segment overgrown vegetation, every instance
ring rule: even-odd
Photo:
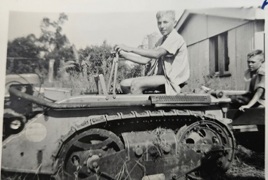
[[[66,35],[62,33],[63,25],[68,19],[68,15],[61,13],[58,19],[54,21],[44,17],[40,24],[41,32],[40,37],[35,37],[35,35],[31,34],[25,37],[20,37],[8,42],[7,65],[7,74],[32,73],[37,73],[43,80],[45,86],[53,87],[68,88],[72,89],[72,94],[91,93],[96,92],[96,87],[94,77],[100,74],[104,75],[106,81],[107,83],[111,72],[112,60],[110,54],[113,48],[105,41],[99,46],[89,46],[83,49],[77,50],[73,44],[68,39]],[[118,76],[117,78],[119,83],[123,79],[132,77],[141,76],[143,72],[143,67],[139,65],[130,65],[124,61],[119,63]],[[53,73],[53,81],[49,81],[49,62],[52,58],[54,60]]]

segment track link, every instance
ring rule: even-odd
[[[66,167],[66,163],[71,163],[75,164],[79,161],[70,159],[70,157],[84,157],[84,163],[88,169],[91,169],[91,173],[95,173],[99,177],[103,177],[100,179],[116,179],[108,173],[95,171],[92,164],[95,159],[90,157],[90,153],[103,153],[103,147],[113,141],[117,148],[111,147],[109,153],[105,153],[105,157],[112,159],[115,157],[120,158],[125,157],[123,144],[119,137],[125,132],[136,131],[151,131],[160,126],[165,128],[169,128],[171,123],[171,129],[177,134],[178,140],[178,147],[182,147],[186,145],[196,154],[201,153],[198,151],[206,151],[200,147],[206,142],[212,147],[213,143],[217,143],[222,146],[213,146],[215,149],[208,154],[205,152],[200,152],[205,156],[208,157],[201,160],[209,166],[211,166],[211,162],[207,159],[217,158],[218,166],[215,171],[219,169],[224,171],[228,169],[234,157],[234,152],[235,142],[234,137],[227,125],[223,123],[225,119],[218,119],[214,116],[205,114],[200,111],[196,111],[172,109],[167,111],[163,110],[138,112],[136,111],[132,111],[128,113],[123,113],[119,112],[115,114],[96,116],[92,117],[88,127],[73,127],[67,135],[63,137],[59,143],[61,147],[57,154],[54,155],[55,159],[60,159],[61,164]],[[87,146],[84,142],[83,144],[75,142],[84,137],[90,136],[94,133],[101,137],[104,136],[110,140],[103,139],[99,144]],[[189,177],[189,179],[201,179],[207,172],[202,166],[195,166],[195,168],[184,173],[184,177]],[[88,174],[88,170],[81,170],[83,178],[73,175],[69,178],[88,179],[94,179],[92,175]],[[117,164],[122,167],[122,162],[119,160]],[[113,167],[114,171],[119,171],[118,167]],[[98,160],[103,157],[98,156],[94,156]],[[76,170],[72,170],[72,173],[75,174]],[[91,127],[97,128],[99,129],[91,129]],[[177,128],[173,126],[177,124]],[[219,153],[221,157],[217,157]],[[73,169],[67,167],[68,170]],[[134,128],[138,126],[140,128]],[[90,148],[90,146],[95,148]],[[217,152],[216,154],[212,152]]]

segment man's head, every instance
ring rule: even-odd
[[[251,72],[253,72],[259,69],[264,61],[264,57],[263,52],[262,50],[255,50],[253,51],[247,55],[247,57],[248,67]]]
[[[158,27],[160,32],[161,32],[161,34],[165,36],[169,34],[173,29],[176,23],[175,16],[175,12],[173,11],[158,11],[156,15]]]

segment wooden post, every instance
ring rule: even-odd
[[[55,60],[54,59],[50,59],[49,62],[49,67],[48,78],[48,82],[51,83],[53,82],[54,78],[54,64]]]

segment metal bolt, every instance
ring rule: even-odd
[[[171,146],[167,144],[167,145],[162,148],[165,153],[169,153],[171,150]]]
[[[212,139],[213,143],[215,144],[219,144],[219,139],[218,138],[214,136]]]
[[[139,146],[138,145],[135,149],[135,153],[138,157],[142,155],[143,153],[143,149]]]
[[[96,161],[92,163],[93,168],[97,168],[98,167],[98,163]]]

